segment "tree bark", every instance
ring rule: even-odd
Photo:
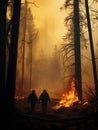
[[[5,94],[5,77],[6,65],[5,67],[6,61],[6,18],[7,4],[7,0],[0,0],[0,112],[2,113],[4,111],[5,105],[4,106],[5,102],[5,96],[4,98]]]
[[[81,75],[81,57],[80,42],[80,27],[79,22],[80,24],[79,17],[79,0],[74,0],[74,37],[75,51],[75,79],[76,83],[75,81],[76,85],[75,83],[76,87],[76,88],[78,92],[78,97],[81,102],[82,100],[82,85],[81,78],[82,80]]]
[[[23,24],[24,28],[24,32],[23,36],[24,34],[23,45],[23,51],[22,56],[23,54],[22,61],[22,97],[24,93],[24,74],[25,64],[24,59],[25,61],[25,50],[26,36],[26,26],[27,22],[26,24],[27,20],[26,22],[27,16],[27,0],[25,0],[25,7],[24,12],[25,10],[24,15],[25,13],[24,20],[24,26]]]
[[[96,64],[94,50],[94,46],[92,45],[94,45],[93,41],[92,32],[90,20],[89,8],[88,4],[88,0],[85,0],[85,2],[86,13],[87,21],[88,29],[90,44],[91,54],[92,60],[93,72],[95,87],[95,92],[97,103],[98,101],[98,80],[97,73]]]
[[[15,92],[16,76],[17,59],[17,55],[18,41],[19,28],[20,14],[20,10],[21,0],[14,0],[14,8],[12,20],[12,25],[11,36],[11,40],[9,52],[9,56],[8,67],[7,75],[6,88],[6,103],[8,112],[10,111],[11,113],[14,109],[14,102]]]

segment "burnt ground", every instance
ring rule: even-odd
[[[98,120],[97,116],[98,114],[96,111],[95,113],[93,108],[89,108],[89,106],[82,106],[78,104],[74,104],[72,107],[68,108],[62,107],[56,110],[52,109],[52,107],[56,105],[58,101],[53,99],[51,103],[51,104],[48,105],[48,111],[46,115],[42,113],[40,104],[37,104],[35,111],[36,112],[32,112],[30,108],[30,105],[28,104],[26,99],[21,99],[23,100],[17,100],[16,103],[16,110],[14,115],[10,118],[10,115],[7,121],[6,119],[7,124],[6,122],[4,126],[3,124],[3,128],[5,125],[6,130],[18,130],[22,129],[27,130],[53,130],[51,129],[60,130],[98,130]]]

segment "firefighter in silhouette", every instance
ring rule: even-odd
[[[41,94],[40,93],[39,99],[39,103],[41,103],[42,111],[44,114],[47,113],[47,107],[48,103],[52,102],[50,100],[50,98],[48,93],[45,88]]]
[[[32,91],[28,97],[28,103],[30,103],[32,111],[33,113],[35,111],[35,107],[38,102],[38,98],[35,92],[35,90],[32,90]]]

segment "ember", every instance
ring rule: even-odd
[[[15,99],[17,100],[24,99],[24,97],[22,96],[16,96]]]
[[[70,90],[65,93],[63,93],[61,99],[57,105],[52,108],[55,109],[59,109],[61,107],[69,107],[73,105],[73,103],[78,102],[79,101],[77,92],[75,88],[75,79],[73,78],[71,84],[71,86]]]

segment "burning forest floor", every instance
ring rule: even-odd
[[[27,99],[22,99],[20,100],[16,100],[16,113],[11,120],[8,126],[9,129],[7,130],[17,130],[21,129],[28,130],[42,130],[40,129],[47,130],[53,130],[51,129],[60,130],[98,130],[98,121],[97,117],[98,113],[93,111],[93,109],[88,107],[87,105],[81,105],[77,103],[73,104],[72,106],[67,108],[65,107],[61,107],[58,109],[53,109],[53,108],[58,102],[58,100],[56,99],[52,99],[51,104],[48,105],[48,111],[46,115],[42,113],[41,109],[41,105],[39,104],[37,104],[35,112],[32,112],[30,108],[30,106],[27,102]]]

